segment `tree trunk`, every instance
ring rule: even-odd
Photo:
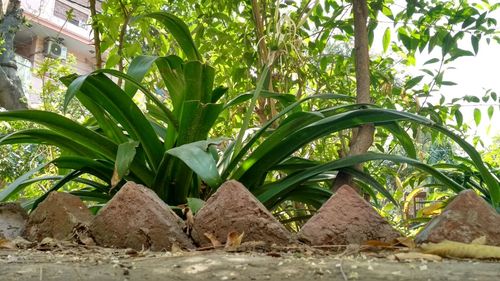
[[[368,8],[366,0],[353,0],[354,29],[355,35],[355,60],[356,82],[356,99],[357,103],[372,103],[370,95],[369,51],[368,44],[368,33],[367,26]],[[367,152],[373,142],[374,128],[373,124],[367,124],[354,129],[349,151],[347,156],[358,155]],[[353,185],[353,179],[351,175],[340,171],[337,176],[331,190],[335,191],[344,184]],[[356,165],[356,169],[362,170],[362,165]]]
[[[100,45],[101,45],[100,34],[99,25],[97,19],[97,17],[96,0],[89,0],[89,4],[91,16],[92,25],[92,29],[94,40],[94,45],[96,60],[96,67],[97,69],[101,69],[103,64],[101,48]]]
[[[19,0],[10,0],[7,6],[5,13],[0,13],[0,40],[4,39],[0,46],[3,51],[0,55],[0,106],[8,110],[15,109],[28,108],[25,100],[21,81],[17,74],[17,66],[15,62],[14,43],[14,38],[22,23],[23,18]],[[3,3],[0,2],[1,7]]]

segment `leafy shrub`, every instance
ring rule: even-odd
[[[500,189],[498,181],[483,163],[479,154],[472,146],[444,127],[418,115],[361,104],[345,104],[312,111],[301,111],[301,104],[312,99],[333,99],[350,100],[348,96],[332,94],[310,96],[298,101],[286,95],[267,92],[263,90],[268,77],[268,68],[264,67],[255,91],[241,95],[225,104],[219,102],[228,89],[213,86],[215,70],[203,62],[187,27],[180,19],[164,11],[147,15],[163,23],[177,41],[188,60],[172,55],[163,57],[139,56],[131,62],[127,74],[111,69],[102,69],[83,76],[70,75],[61,80],[68,86],[64,106],[76,97],[90,114],[90,118],[81,123],[73,121],[60,114],[36,110],[21,110],[0,113],[0,121],[22,120],[38,124],[42,128],[20,130],[4,136],[0,144],[34,143],[57,146],[63,153],[57,158],[41,165],[21,176],[0,192],[0,200],[8,200],[28,185],[48,178],[31,178],[35,173],[52,164],[67,172],[61,176],[50,178],[55,181],[49,192],[60,188],[73,180],[86,186],[71,193],[96,202],[106,202],[128,179],[145,185],[153,190],[168,204],[174,206],[188,203],[190,198],[204,198],[214,192],[223,181],[230,178],[239,180],[269,208],[273,209],[289,199],[319,207],[332,193],[321,184],[332,180],[333,172],[343,169],[364,183],[363,187],[376,199],[373,190],[377,190],[394,203],[398,204],[389,191],[368,174],[349,168],[356,164],[369,161],[384,160],[411,165],[423,171],[456,192],[467,188],[435,168],[416,160],[416,153],[412,138],[399,126],[398,122],[410,122],[426,126],[451,138],[469,155],[470,161],[482,178],[485,188],[479,189],[497,208],[500,202]],[[294,157],[297,151],[312,142],[336,132],[362,125],[371,124],[387,129],[400,142],[408,156],[373,153],[358,155],[322,163]],[[222,111],[250,99],[239,135],[223,150],[216,149],[225,139],[208,139],[210,132]],[[282,110],[253,134],[247,134],[256,101],[259,97],[275,98],[284,105]],[[162,79],[161,83],[166,89],[166,96],[151,90],[140,82],[152,67],[156,68]],[[133,99],[139,90],[148,100],[145,114]],[[108,75],[114,76],[126,81],[122,89]],[[35,207],[44,195],[30,205]]]

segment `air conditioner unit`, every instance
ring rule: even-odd
[[[60,43],[54,38],[49,37],[45,39],[44,46],[44,55],[48,57],[55,58],[66,59],[67,55],[67,49],[64,45]]]

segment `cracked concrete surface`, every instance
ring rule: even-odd
[[[60,252],[45,252],[29,250],[0,250],[0,272],[1,280],[116,280],[267,280],[360,280],[382,280],[386,281],[397,280],[500,280],[500,263],[490,262],[446,260],[441,262],[414,261],[407,263],[361,255],[355,257],[309,256],[302,254],[277,254],[273,257],[265,254],[249,253],[227,253],[222,251],[200,252],[164,253],[152,252],[142,253],[128,250],[98,249],[82,251],[77,249]]]

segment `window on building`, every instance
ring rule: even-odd
[[[54,15],[59,18],[66,20],[69,12],[71,11],[71,13],[72,17],[68,19],[68,22],[73,24],[77,26],[84,27],[87,23],[89,16],[88,14],[81,11],[77,9],[75,9],[61,1],[62,0],[56,0],[54,10]],[[78,1],[81,2],[88,2],[86,1]]]

